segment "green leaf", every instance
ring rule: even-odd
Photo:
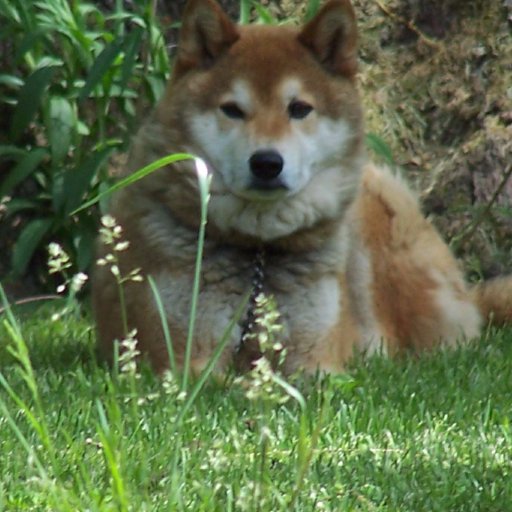
[[[40,68],[33,72],[27,79],[19,94],[17,106],[14,112],[11,129],[11,135],[16,141],[20,137],[35,116],[41,104],[42,98],[45,91],[48,87],[58,67],[54,66]]]
[[[49,138],[53,162],[54,166],[58,166],[68,153],[72,140],[73,133],[76,123],[76,117],[71,103],[63,97],[55,96],[50,99],[49,114]]]
[[[249,23],[250,21],[250,12],[251,0],[240,0],[240,8],[239,23],[243,25]]]
[[[0,159],[17,159],[21,157],[27,153],[26,150],[14,145],[0,145]]]
[[[77,122],[77,133],[82,136],[89,136],[91,132],[88,126],[82,121],[78,119]]]
[[[26,210],[35,210],[38,206],[38,202],[34,200],[19,198],[13,198],[5,204],[7,209],[6,214],[8,215],[12,215],[18,212]]]
[[[2,183],[0,187],[0,197],[10,194],[14,188],[33,173],[38,167],[41,162],[47,155],[47,150],[43,148],[36,148],[25,155],[9,173],[6,178]]]
[[[12,255],[12,269],[16,275],[23,275],[26,271],[35,251],[41,242],[44,236],[48,233],[51,228],[53,223],[52,219],[46,219],[36,219],[27,224],[23,230],[15,243]]]
[[[14,89],[18,89],[22,87],[24,82],[23,81],[23,80],[16,76],[7,74],[0,74],[0,85],[4,85],[10,87]]]
[[[8,20],[9,24],[19,23],[19,15],[15,6],[11,4],[8,0],[0,0],[0,14]]]
[[[109,203],[110,189],[112,185],[112,181],[103,180],[99,183],[97,196],[98,198],[98,204],[99,210],[101,215],[105,215],[109,210]]]
[[[153,76],[149,76],[145,77],[148,88],[148,95],[153,103],[155,103],[162,97],[165,87],[166,81],[163,77]]]
[[[26,54],[33,51],[37,55],[37,46],[45,35],[45,31],[40,29],[32,31],[28,31],[24,34],[24,38],[16,46],[15,61],[20,64],[22,60],[26,55]]]
[[[68,171],[65,176],[64,181],[64,190],[65,194],[64,209],[64,214],[68,215],[80,205],[84,196],[89,189],[90,185],[98,170],[108,156],[115,147],[110,146],[94,153],[77,169]]]
[[[121,69],[121,77],[119,85],[122,91],[124,89],[133,73],[134,66],[135,66],[144,31],[142,27],[135,27],[131,33],[126,38],[123,45],[124,59]]]
[[[366,144],[375,154],[383,159],[388,166],[395,167],[396,165],[391,149],[387,143],[383,139],[377,135],[373,133],[368,133],[366,136]]]
[[[79,96],[79,101],[87,98],[96,86],[110,69],[115,60],[121,52],[123,48],[123,39],[117,38],[106,46],[100,53],[94,62],[89,72],[89,74]]]
[[[81,219],[79,224],[80,228],[74,239],[74,245],[76,248],[76,262],[78,270],[85,271],[89,268],[94,256],[94,250],[97,231],[97,226],[95,221],[92,216],[88,216],[89,218]]]
[[[49,194],[49,199],[51,199],[52,207],[54,212],[61,212],[66,199],[66,192],[64,183],[64,179],[66,171],[63,167],[62,169],[54,169],[51,175],[51,179],[46,181],[41,185],[44,190]]]
[[[278,22],[277,21],[271,13],[270,10],[255,2],[254,1],[253,5],[256,12],[258,16],[258,22],[261,23],[269,25],[275,24]]]
[[[176,162],[195,158],[193,155],[185,153],[176,153],[157,160],[122,179],[107,189],[102,191],[96,196],[69,214],[72,215],[86,209],[95,204],[106,196],[135,182],[163,167]]]
[[[309,0],[306,9],[305,17],[304,18],[305,22],[310,21],[317,13],[319,9],[320,5],[320,0]]]

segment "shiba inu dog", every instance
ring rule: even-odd
[[[328,0],[313,19],[301,28],[234,24],[213,0],[190,0],[186,6],[175,65],[166,93],[135,139],[128,173],[170,153],[189,152],[204,160],[212,177],[197,317],[192,346],[192,370],[203,369],[251,285],[275,297],[282,327],[281,338],[287,352],[284,370],[340,372],[354,351],[394,353],[406,349],[421,350],[477,337],[489,317],[500,323],[512,322],[512,281],[510,277],[468,287],[454,257],[431,224],[422,216],[416,197],[398,176],[367,161],[363,141],[363,117],[356,84],[357,60],[357,28],[350,0]],[[118,256],[122,276],[137,268],[155,280],[165,309],[178,365],[183,364],[189,317],[200,214],[200,202],[194,162],[189,160],[170,165],[115,194],[111,210],[130,246]],[[93,302],[101,348],[107,359],[112,356],[114,339],[123,339],[126,329],[136,328],[139,347],[159,372],[167,367],[169,361],[158,311],[148,283],[126,282],[122,302],[115,280],[107,267],[98,268],[93,279]],[[246,324],[243,318],[235,327],[217,366],[220,372],[242,357]],[[109,250],[100,245],[100,256]]]

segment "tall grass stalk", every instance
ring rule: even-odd
[[[45,421],[45,416],[37,384],[26,344],[23,338],[20,327],[13,314],[2,286],[0,284],[0,295],[7,317],[3,322],[5,328],[11,340],[12,344],[8,346],[8,350],[18,363],[17,369],[30,392],[32,399],[34,403],[35,411],[24,401],[20,397],[8,383],[0,372],[0,383],[11,398],[24,413],[31,425],[37,433],[42,443],[49,455],[54,468],[58,469],[58,462],[54,448],[52,445],[49,430]]]
[[[329,391],[323,398],[319,416],[316,421],[315,427],[310,437],[309,443],[307,442],[308,438],[307,417],[307,411],[305,402],[303,398],[301,404],[301,413],[299,421],[299,429],[297,441],[297,454],[295,482],[295,486],[291,495],[289,506],[290,510],[294,509],[298,499],[304,487],[307,473],[312,463],[314,457],[314,453],[318,445],[320,434],[325,423],[328,413],[328,409],[331,405],[332,391]]]
[[[46,482],[50,481],[48,474],[39,458],[35,449],[29,442],[26,437],[21,431],[11,414],[4,399],[0,397],[0,408],[2,411],[2,416],[6,419],[9,426],[11,428],[19,442],[26,452],[28,456],[33,462],[41,478]],[[13,392],[2,373],[0,373],[0,383],[12,398]],[[22,412],[28,409],[21,399],[16,395],[16,399],[14,400]]]
[[[56,450],[53,444],[51,434],[47,424],[45,412],[42,403],[26,343],[22,335],[21,329],[11,309],[3,288],[0,283],[0,297],[6,317],[2,322],[10,338],[12,344],[8,346],[8,350],[18,363],[17,370],[28,389],[34,404],[33,408],[14,390],[0,370],[0,385],[27,419],[28,423],[35,432],[44,450],[43,455],[49,458],[49,467],[51,474],[47,470],[47,464],[43,463],[36,450],[30,443],[19,427],[9,411],[7,404],[4,399],[0,396],[0,409],[4,418],[37,470],[38,475],[45,487],[49,489],[54,503],[64,505],[67,501],[66,497],[62,491],[58,492],[54,484],[54,479],[59,477],[62,473]]]
[[[114,444],[115,435],[111,430],[105,411],[101,402],[96,399],[96,405],[99,418],[98,429],[98,433],[103,451],[111,477],[113,494],[117,502],[119,512],[127,512],[129,509],[120,463],[118,459],[118,455],[120,451]]]
[[[178,415],[176,422],[177,427],[181,427],[182,424],[186,416],[207,380],[212,373],[219,359],[230,340],[230,337],[234,327],[238,323],[244,312],[250,297],[249,291],[240,303],[225,331],[214,350],[207,364],[196,381]]]
[[[182,391],[186,391],[188,386],[192,349],[193,338],[196,320],[202,262],[204,246],[205,232],[207,221],[207,214],[209,199],[209,190],[211,179],[205,162],[200,159],[196,159],[195,162],[198,179],[201,205],[201,214],[197,248],[190,314],[188,326],[188,332],[186,342],[184,363],[183,368]]]
[[[152,276],[147,277],[158,312],[163,332],[167,350],[168,353],[170,369],[173,375],[176,375],[176,370],[177,370],[173,345],[168,323],[167,316],[159,290]]]
[[[128,324],[127,312],[126,305],[125,292],[123,284],[119,281],[118,276],[116,276],[118,293],[120,308],[123,336],[127,337],[129,333]]]

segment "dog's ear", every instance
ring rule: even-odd
[[[357,28],[355,16],[350,0],[329,0],[314,18],[305,25],[299,35],[300,42],[310,49],[323,66],[332,73],[342,75],[352,79],[355,75],[357,70]]]
[[[209,66],[237,40],[239,36],[236,26],[214,0],[189,0],[184,11],[179,38],[177,59],[175,65],[174,74],[180,74],[192,68]]]

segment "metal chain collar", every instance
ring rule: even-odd
[[[255,256],[253,265],[252,288],[248,304],[248,307],[242,327],[242,332],[236,355],[236,366],[240,369],[245,369],[250,368],[251,363],[263,356],[262,355],[257,337],[257,315],[256,311],[257,307],[257,299],[263,292],[265,273],[265,249],[261,246],[257,251]]]

